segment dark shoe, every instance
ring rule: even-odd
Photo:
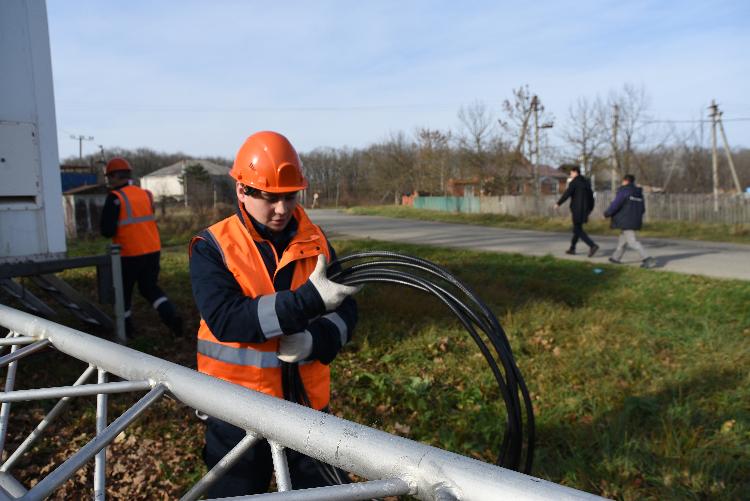
[[[650,268],[654,268],[656,265],[656,260],[652,257],[647,257],[649,258],[644,259],[641,264],[641,268],[650,269]]]
[[[566,249],[565,254],[571,255],[575,255],[576,254],[575,249],[571,248],[567,250]]]
[[[588,257],[590,258],[594,256],[599,249],[600,248],[599,246],[595,244],[595,245],[591,247],[588,253]]]
[[[616,259],[612,257],[610,257],[609,260],[610,263],[617,264],[622,264],[622,261]]]

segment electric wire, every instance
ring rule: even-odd
[[[454,314],[477,346],[488,365],[496,382],[506,410],[506,424],[496,462],[500,466],[530,474],[533,461],[535,437],[535,427],[533,409],[528,389],[513,356],[509,341],[496,316],[472,289],[440,266],[425,259],[388,251],[371,251],[351,254],[329,264],[329,279],[345,285],[384,284],[400,285],[434,295]],[[298,369],[298,364],[283,364],[282,379],[286,399],[310,406]],[[323,465],[327,471],[325,477],[330,480],[339,477],[338,470],[328,465]]]

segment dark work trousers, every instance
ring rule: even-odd
[[[573,235],[570,248],[574,251],[579,238],[590,247],[593,247],[595,244],[586,233],[583,228],[583,223],[574,223],[573,228]]]
[[[219,479],[207,492],[206,498],[219,498],[264,493],[268,491],[273,471],[273,464],[269,443],[262,438],[258,443],[249,449],[236,464]],[[209,417],[206,421],[205,445],[203,451],[203,460],[209,469],[213,468],[246,434],[244,430],[217,419]],[[323,473],[323,468],[332,468],[296,451],[285,449],[293,489],[302,489],[334,485],[325,478],[331,473]],[[339,478],[345,483],[349,482],[348,475],[341,470],[337,470]]]
[[[171,329],[175,323],[176,313],[174,307],[168,299],[163,291],[158,285],[158,278],[160,270],[160,252],[156,252],[137,256],[121,257],[126,323],[126,329],[131,336],[133,332],[133,323],[131,317],[132,291],[137,282],[140,294],[157,310],[163,323]]]

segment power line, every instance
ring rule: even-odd
[[[393,110],[411,111],[417,109],[449,108],[460,106],[460,103],[450,104],[431,103],[413,104],[339,106],[279,107],[244,107],[240,106],[226,107],[202,107],[138,104],[130,106],[122,104],[112,105],[93,105],[73,103],[61,103],[60,107],[79,108],[89,108],[99,110],[106,108],[110,110],[120,109],[130,111],[139,111],[148,112],[155,111],[201,113],[223,112],[228,113],[259,112],[329,112],[352,111],[381,111]]]
[[[78,135],[74,134],[70,134],[70,138],[75,140],[78,141],[79,147],[79,160],[82,160],[82,145],[83,141],[93,141],[95,137],[91,136],[87,136],[79,134]]]
[[[713,121],[709,119],[687,119],[683,120],[679,119],[654,119],[652,120],[644,120],[643,123],[710,123]],[[732,118],[722,118],[723,121],[741,122],[750,121],[750,117],[736,117]]]
[[[101,110],[105,108],[112,110],[120,109],[137,112],[153,112],[157,111],[170,112],[201,113],[236,113],[259,112],[291,112],[295,113],[318,112],[379,111],[411,111],[421,109],[451,108],[462,105],[458,103],[414,103],[338,106],[310,106],[288,107],[252,107],[242,106],[230,107],[194,106],[147,104],[136,104],[132,105],[120,104],[104,104],[92,105],[84,103],[61,103],[60,107],[91,109]],[[672,124],[711,123],[711,119],[683,119],[656,118],[643,120],[643,123],[650,124],[668,123]],[[723,118],[724,122],[750,122],[750,116],[739,116],[741,117]]]

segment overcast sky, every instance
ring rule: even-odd
[[[651,100],[650,115],[657,119],[696,120],[715,97],[728,118],[750,117],[750,1],[537,1],[533,2],[415,1],[157,1],[47,0],[61,158],[79,153],[70,133],[95,136],[83,151],[94,152],[97,146],[148,147],[159,150],[231,157],[247,135],[268,128],[285,133],[302,152],[321,146],[364,146],[400,129],[411,133],[415,127],[458,128],[458,108],[479,99],[499,110],[500,104],[517,86],[527,83],[556,118],[555,135],[564,127],[568,106],[580,96],[603,96],[627,82],[645,86]],[[750,121],[729,121],[725,124],[731,144],[750,146]]]

